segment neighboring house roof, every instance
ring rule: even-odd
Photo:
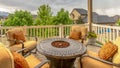
[[[92,18],[94,24],[95,23],[114,23],[115,21],[116,20],[112,17],[110,17],[106,15],[99,15],[95,12],[93,12],[93,20]],[[83,20],[83,21],[87,23],[88,22],[87,19],[88,21],[88,17]]]
[[[115,22],[114,18],[112,17],[110,17],[106,15],[99,15],[98,18],[98,23],[111,23]]]
[[[116,20],[112,17],[110,17],[106,15],[99,15],[95,12],[92,13],[93,18],[91,19],[93,19],[93,23],[114,23],[115,21]],[[87,16],[87,10],[79,8],[75,8],[72,10],[75,10],[81,14],[86,14]],[[87,17],[82,20],[86,23],[87,23],[88,17]]]
[[[81,14],[87,14],[87,10],[80,8],[76,8],[72,9],[75,10]]]

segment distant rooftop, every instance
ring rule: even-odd
[[[76,10],[80,13],[83,14],[87,14],[87,10],[80,8],[75,8],[72,10]]]

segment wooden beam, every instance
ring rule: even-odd
[[[88,19],[89,29],[90,33],[92,30],[92,0],[88,0]]]

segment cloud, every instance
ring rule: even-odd
[[[112,8],[108,9],[96,9],[95,12],[99,13],[97,14],[106,15],[112,16],[116,15],[120,15],[120,8]]]
[[[37,11],[39,6],[43,5],[44,4],[49,4],[54,14],[62,8],[64,8],[64,9],[69,11],[70,12],[73,10],[71,9],[78,8],[82,8],[87,9],[87,1],[89,0],[0,0],[0,12],[1,10],[3,11],[14,12],[17,8],[17,10],[21,9],[23,10],[27,10],[35,14],[36,14]],[[104,14],[104,15],[106,14],[110,16],[112,15],[119,14],[120,14],[120,9],[119,11],[120,7],[120,0],[93,0],[93,11],[94,11],[100,14]]]
[[[35,13],[36,10],[37,12],[38,7],[44,4],[49,4],[54,12],[56,12],[60,10],[62,8],[67,9],[65,10],[71,11],[72,9],[77,7],[78,8],[83,8],[85,6],[85,2],[87,1],[83,0],[75,0],[77,1],[71,0],[23,0],[25,1],[21,0],[0,0],[0,5],[5,6],[4,9],[8,9],[9,11],[13,10],[14,12],[15,9],[19,9],[31,11],[31,12]],[[0,8],[2,8],[1,6]]]
[[[118,15],[120,15],[120,0],[93,0],[93,11],[97,12],[98,14],[111,16]]]

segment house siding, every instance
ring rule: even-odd
[[[70,19],[73,20],[79,20],[79,16],[80,18],[81,16],[82,15],[75,10],[72,11],[74,12],[70,13],[75,15],[74,16],[73,18],[72,15],[70,15]]]

